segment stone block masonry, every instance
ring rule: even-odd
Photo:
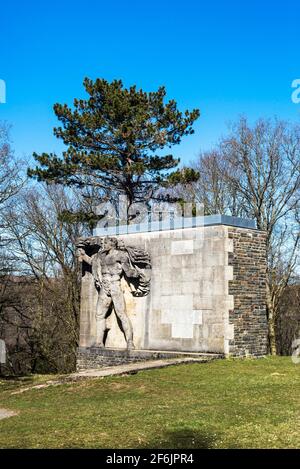
[[[229,294],[233,296],[234,300],[234,308],[229,310],[229,323],[233,326],[234,332],[233,338],[229,342],[229,353],[234,356],[261,356],[267,354],[267,335],[268,331],[266,313],[266,233],[258,230],[247,230],[235,228],[228,228],[228,239],[233,241],[233,252],[229,254],[229,263],[233,268],[233,279],[229,281]]]

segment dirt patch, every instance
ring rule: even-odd
[[[127,383],[116,382],[112,382],[111,384],[110,382],[108,388],[112,390],[126,390],[130,388],[131,388],[131,384]]]
[[[65,383],[62,381],[50,381],[43,384],[36,385],[29,387],[25,387],[11,393],[11,395],[15,395],[25,393],[23,392],[29,391],[33,389],[41,389],[46,388],[50,386],[56,386]]]
[[[17,412],[6,409],[0,408],[0,420],[3,419],[18,415],[18,413]]]

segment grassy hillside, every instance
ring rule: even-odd
[[[205,364],[191,364],[140,372],[134,375],[84,380],[61,385],[29,390],[16,394],[12,394],[34,384],[45,382],[49,377],[38,376],[15,381],[0,381],[0,407],[20,412],[17,416],[0,421],[0,447],[39,448],[73,448],[77,447],[94,448],[267,448],[300,447],[300,365],[293,364],[290,358],[277,357],[254,360],[223,360]]]

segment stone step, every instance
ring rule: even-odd
[[[142,362],[164,360],[177,360],[191,361],[192,359],[195,361],[209,361],[215,359],[224,358],[223,354],[214,353],[196,352],[184,351],[178,352],[162,350],[133,350],[110,348],[88,347],[90,348],[79,348],[77,359],[77,371],[92,370],[105,368],[118,365],[123,365]]]
[[[224,358],[221,356],[217,356],[211,357],[205,356],[199,357],[185,356],[187,357],[178,358],[162,359],[150,360],[142,362],[129,363],[120,365],[110,366],[104,366],[101,368],[87,369],[83,369],[69,376],[73,379],[90,378],[96,378],[101,377],[122,375],[129,374],[135,374],[140,371],[160,368],[177,365],[195,363],[206,363],[214,360]]]

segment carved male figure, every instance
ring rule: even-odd
[[[143,251],[132,248],[127,248],[122,242],[118,242],[116,238],[106,237],[103,241],[102,247],[94,256],[89,257],[82,248],[78,249],[79,260],[84,261],[92,266],[92,272],[98,292],[98,296],[96,308],[96,320],[97,334],[96,345],[100,347],[104,347],[104,336],[106,328],[106,317],[109,310],[113,305],[116,314],[120,321],[123,329],[128,349],[134,349],[133,338],[133,331],[131,322],[126,313],[126,306],[121,284],[121,279],[124,275],[128,281],[130,278],[131,293],[135,296],[143,296],[149,293],[149,281],[137,265],[138,263],[149,269],[150,265],[149,257]],[[139,286],[136,289],[132,284],[132,282]]]

